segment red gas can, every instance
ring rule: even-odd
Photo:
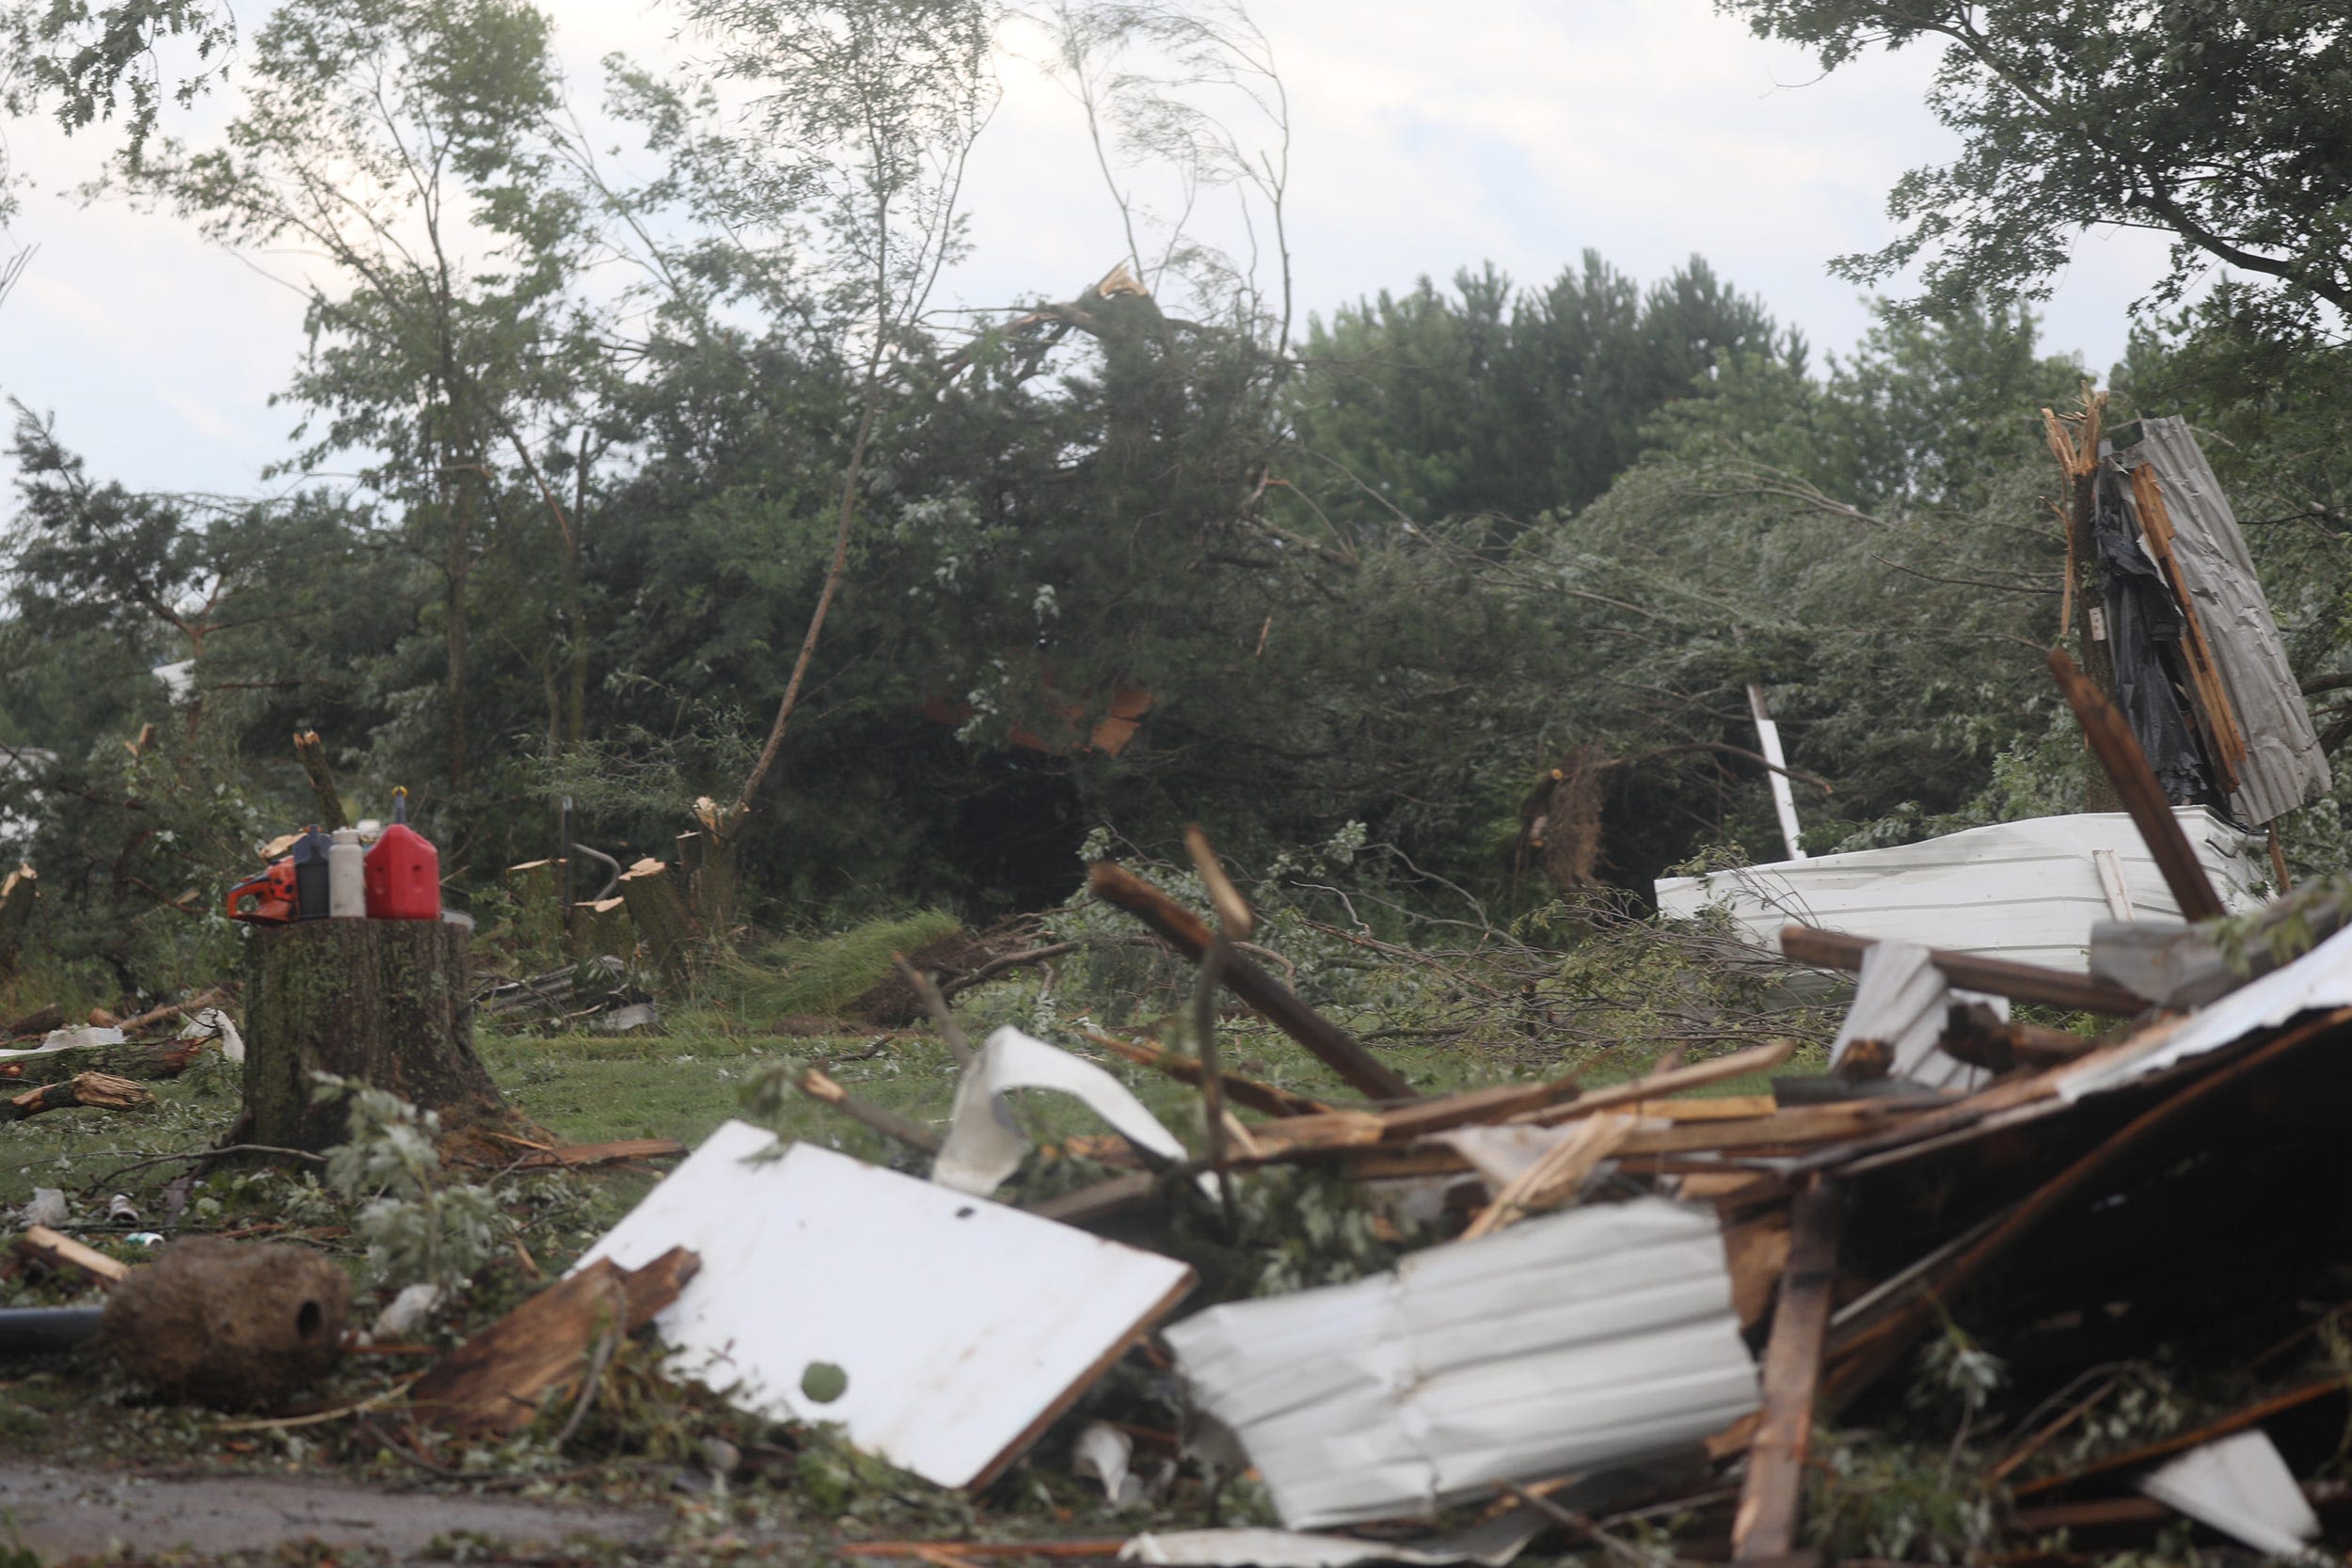
[[[396,789],[394,821],[385,829],[364,858],[365,915],[372,919],[437,919],[441,912],[437,849],[405,824],[406,790]]]

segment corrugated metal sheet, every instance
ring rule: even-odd
[[[2127,814],[2070,815],[1994,825],[1903,846],[1776,863],[1701,877],[1661,879],[1654,885],[1662,914],[1692,919],[1711,904],[1723,904],[1751,942],[1776,953],[1780,927],[1794,922],[1857,935],[2003,958],[2079,972],[2087,970],[2089,929],[2114,912],[2096,853],[2111,850],[2128,905],[2139,919],[2180,919],[2180,911]],[[2175,813],[2200,860],[2232,910],[2251,908],[2270,868],[2245,835],[2199,807],[2181,807]]]
[[[1984,1002],[2005,1022],[2010,1009],[2008,999],[1952,988],[1932,962],[1927,948],[1904,942],[1883,941],[1864,953],[1855,998],[1832,1046],[1832,1067],[1836,1068],[1854,1040],[1883,1040],[1893,1053],[1888,1076],[1937,1089],[1971,1091],[1986,1079],[1987,1073],[1939,1050],[1953,1002]]]
[[[2153,467],[2164,491],[2165,511],[2174,529],[2174,554],[2249,753],[2237,767],[2240,788],[2232,800],[2237,815],[2257,827],[2327,792],[2331,775],[2233,510],[2207,461],[2183,420],[2168,417],[2143,420],[2141,441],[2117,457],[2126,469],[2145,462]]]
[[[2094,1059],[2059,1080],[2058,1093],[2070,1101],[2126,1084],[2186,1059],[2232,1044],[2254,1030],[2277,1026],[2303,1014],[2352,1006],[2352,928],[2345,928],[2293,962],[2246,985],[2200,1010],[2169,1023],[2154,1025],[2136,1036],[2128,1055]]]
[[[1197,1406],[1233,1432],[1263,1476],[1286,1526],[1299,1528],[1431,1512],[1452,1502],[1490,1497],[1496,1481],[1532,1480],[1645,1459],[1718,1432],[1756,1406],[1756,1369],[1740,1333],[1718,1222],[1712,1212],[1649,1198],[1536,1218],[1490,1236],[1413,1254],[1395,1272],[1343,1286],[1215,1307],[1164,1331]]]

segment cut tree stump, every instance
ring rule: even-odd
[[[657,969],[668,980],[680,984],[690,978],[690,960],[696,934],[678,882],[666,863],[648,858],[641,860],[619,878],[618,888],[634,926]]]
[[[317,1152],[347,1141],[348,1111],[342,1103],[312,1104],[313,1074],[324,1072],[359,1080],[439,1115],[445,1132],[509,1115],[472,1044],[468,931],[443,921],[321,919],[255,929],[246,947],[245,1115],[237,1140]]]

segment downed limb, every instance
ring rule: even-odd
[[[59,1084],[85,1073],[144,1081],[170,1080],[185,1072],[214,1040],[210,1036],[200,1035],[188,1037],[169,1037],[115,1045],[71,1047],[55,1051],[40,1051],[0,1060],[0,1085],[26,1086]]]
[[[804,1069],[795,1084],[800,1092],[927,1157],[936,1157],[943,1143],[933,1132],[882,1107],[860,1100],[821,1070],[813,1067]]]
[[[118,1283],[130,1273],[128,1265],[101,1253],[80,1242],[45,1226],[36,1225],[29,1227],[16,1241],[16,1250],[24,1256],[55,1268],[70,1269],[103,1286]]]
[[[155,1104],[154,1096],[134,1081],[99,1071],[85,1071],[66,1080],[35,1087],[0,1102],[0,1121],[16,1121],[49,1111],[76,1107],[109,1110],[127,1110]]]
[[[1377,1100],[1409,1101],[1418,1098],[1407,1082],[1336,1025],[1327,1020],[1243,955],[1232,953],[1220,976],[1228,989],[1325,1063],[1359,1091]],[[1209,948],[1212,934],[1197,917],[1164,893],[1110,861],[1096,862],[1089,876],[1092,894],[1137,917],[1191,961],[1200,962]]]
[[[1220,1073],[1226,1095],[1240,1104],[1277,1117],[1327,1114],[1334,1109],[1326,1103],[1260,1081],[1226,1071]],[[1199,1061],[1140,1041],[1130,1041],[1096,1030],[1080,1030],[1084,1037],[1132,1063],[1158,1071],[1179,1082],[1197,1086],[1201,1069]]]

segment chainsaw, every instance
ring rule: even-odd
[[[297,879],[291,855],[272,862],[263,874],[231,888],[227,895],[226,912],[232,919],[260,924],[291,923],[297,919],[299,905]],[[240,910],[239,904],[249,896],[255,901],[251,910]]]

